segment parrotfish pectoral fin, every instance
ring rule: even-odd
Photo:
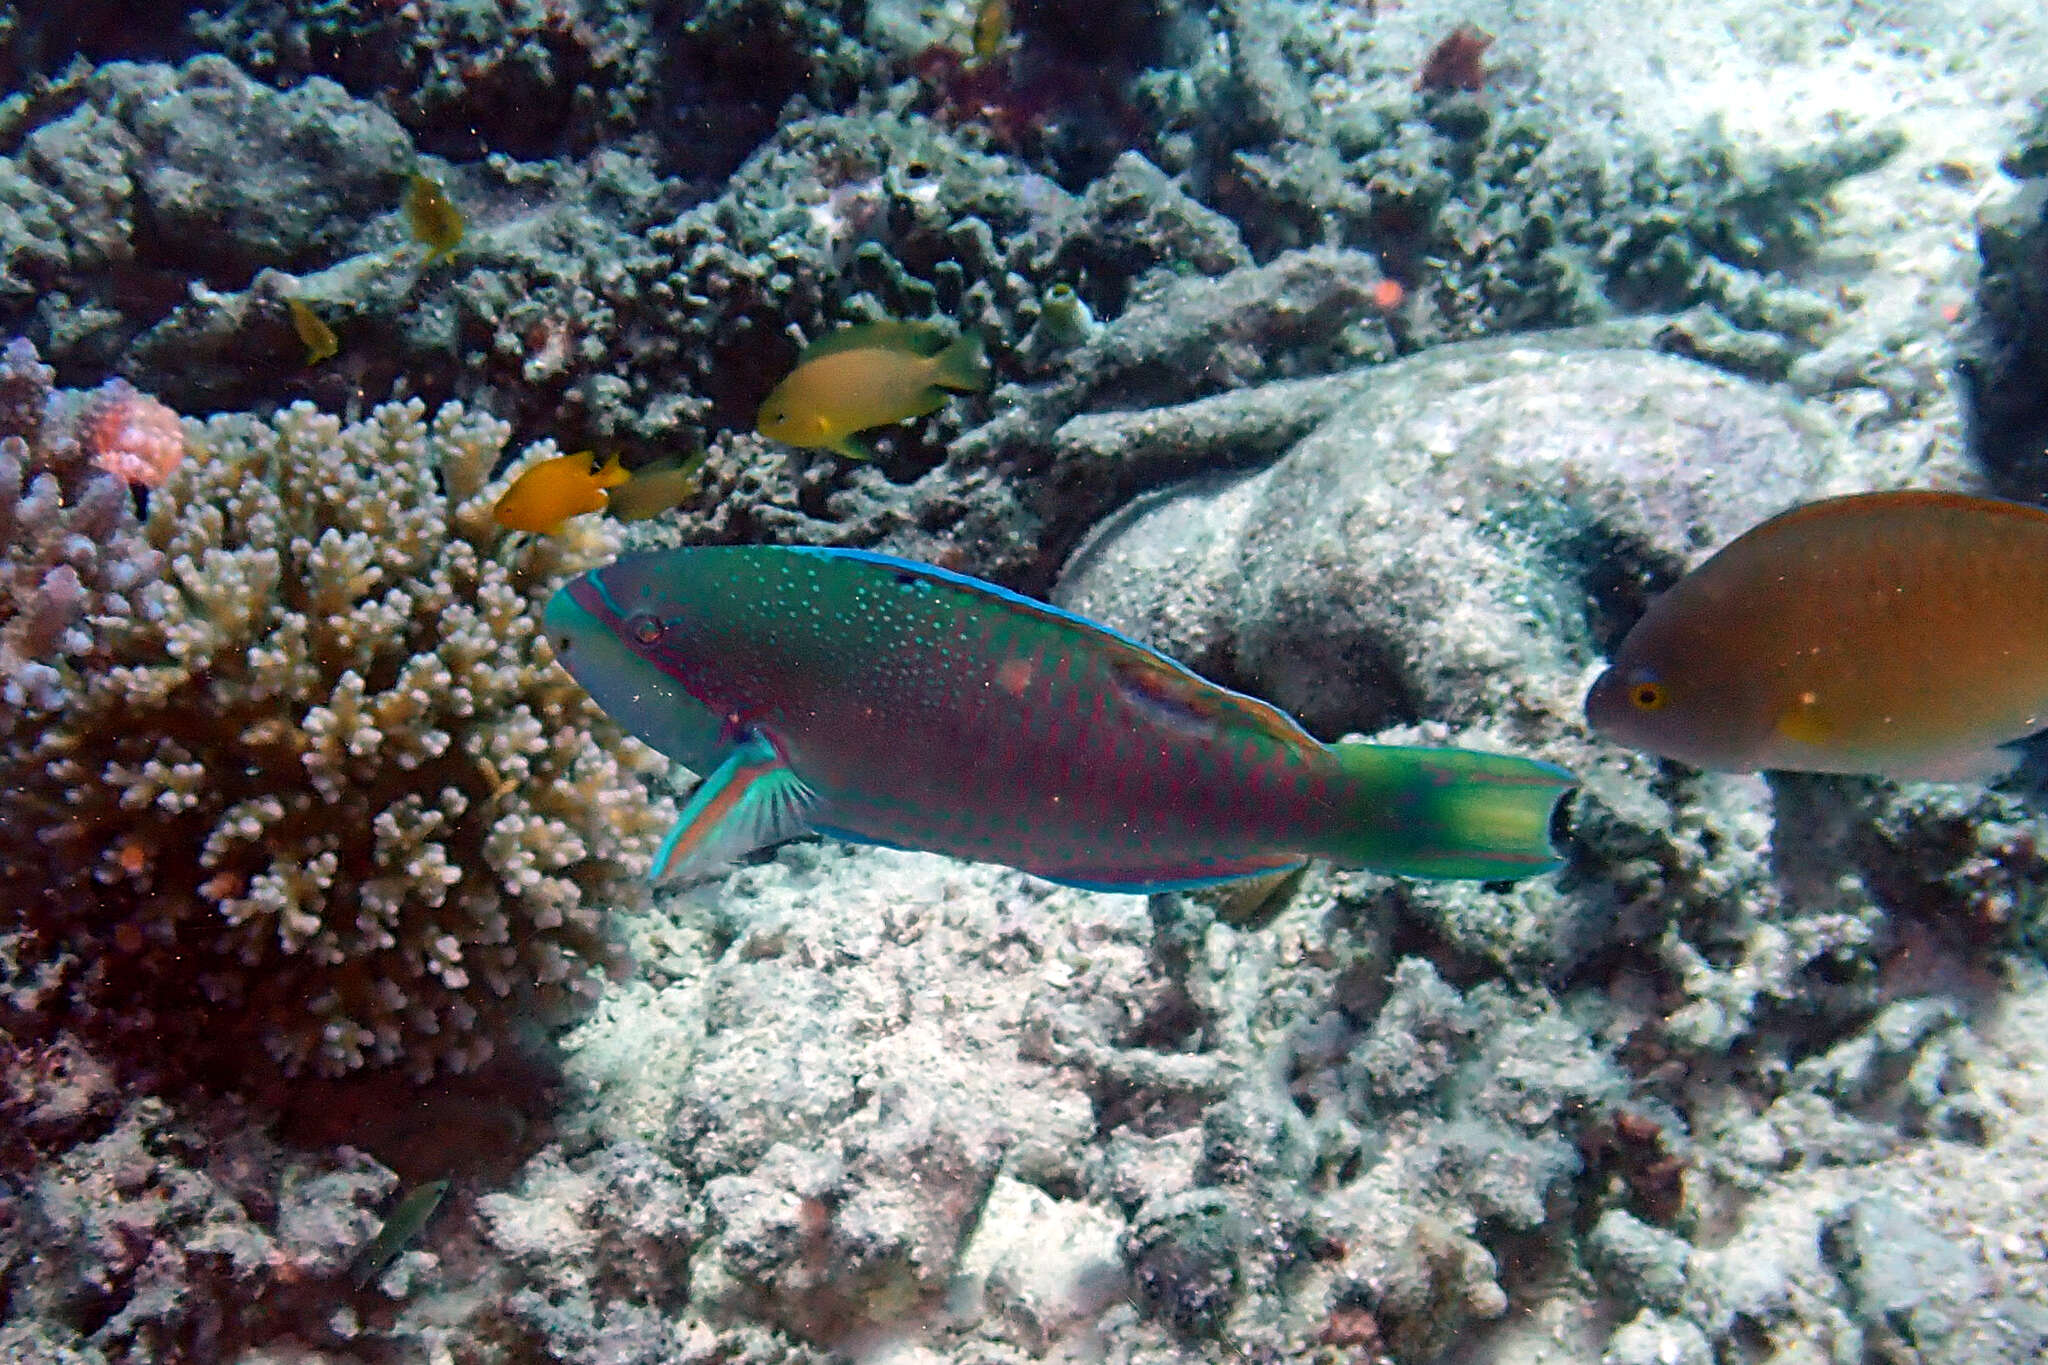
[[[1509,880],[1549,871],[1561,862],[1549,838],[1559,799],[1576,785],[1576,778],[1561,768],[1532,759],[1464,750],[1341,744],[1331,750],[1344,772],[1354,780],[1346,826],[1333,830],[1314,851],[1335,861],[1410,877]]]
[[[656,854],[650,879],[658,883],[709,872],[754,850],[807,832],[809,811],[816,803],[815,793],[783,762],[769,741],[757,735],[741,743],[699,786]]]

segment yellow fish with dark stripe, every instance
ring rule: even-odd
[[[1586,698],[1592,728],[1615,742],[1704,768],[1729,770],[1784,769],[1948,781],[1991,780],[2010,769],[2018,755],[2004,746],[2048,727],[2048,513],[2034,507],[1946,492],[1904,491],[1833,498],[1785,512],[1738,537],[1651,604]]]

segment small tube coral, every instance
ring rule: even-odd
[[[150,496],[146,521],[137,527],[125,488],[90,468],[81,442],[14,436],[0,452],[0,516],[42,528],[7,552],[0,571],[35,588],[1,626],[8,685],[38,700],[41,721],[0,731],[0,928],[22,932],[66,982],[72,1021],[153,1049],[190,1043],[215,1060],[255,1052],[289,1075],[397,1065],[417,1075],[481,1064],[512,1021],[584,999],[616,957],[602,912],[635,896],[666,814],[645,793],[654,757],[611,727],[555,663],[533,621],[555,582],[609,554],[617,531],[597,521],[549,539],[510,537],[489,516],[505,481],[489,479],[508,435],[505,424],[450,404],[432,417],[419,402],[387,405],[351,426],[301,404],[267,421],[229,415],[188,429],[193,452]],[[53,490],[66,477],[87,478],[85,500],[58,513]]]

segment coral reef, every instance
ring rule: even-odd
[[[1981,210],[1976,232],[1983,273],[1978,295],[1980,315],[1963,371],[1987,468],[2012,495],[2036,500],[2048,494],[2048,403],[2038,379],[2048,365],[2048,235],[2048,96],[2043,96],[2030,129],[2002,162],[2003,169],[2018,182]]]
[[[1835,1360],[2020,1365],[2048,1350],[2043,764],[1994,789],[1694,773],[1595,742],[1578,715],[1583,685],[1654,592],[1751,521],[1818,493],[1906,483],[2042,494],[2043,17],[2033,0],[1781,7],[1459,0],[825,5],[788,0],[243,0],[119,7],[0,5],[0,330],[25,335],[0,360],[0,1356],[38,1361],[557,1362],[1345,1362],[1651,1365]],[[637,878],[663,815],[645,761],[550,666],[531,617],[556,578],[619,546],[726,540],[877,546],[1049,592],[1338,734],[1541,752],[1581,774],[1558,875],[1511,887],[1418,885],[1315,867],[1276,889],[1110,898],[903,852],[798,844],[704,885],[648,899]],[[882,315],[947,320],[988,342],[997,385],[885,434],[872,464],[790,452],[751,433],[755,407],[809,339]],[[588,446],[642,461],[705,451],[701,492],[656,522],[525,540],[492,525],[489,503],[525,462]],[[383,1271],[350,1273],[381,1212],[451,1176],[443,1209]],[[413,239],[400,206],[414,172],[443,184],[467,231],[445,256]],[[290,304],[333,328],[336,352],[308,360]]]
[[[74,1026],[126,1040],[135,1058],[166,1068],[199,1056],[247,1064],[250,1049],[289,1074],[397,1065],[419,1075],[480,1064],[513,1020],[588,996],[615,958],[602,921],[607,907],[628,902],[663,814],[645,798],[646,751],[620,737],[552,661],[532,619],[562,575],[595,561],[615,542],[600,528],[547,539],[515,539],[489,519],[505,425],[450,405],[429,419],[421,403],[385,406],[357,425],[295,407],[268,424],[226,416],[186,430],[194,452],[153,493],[139,525],[122,484],[92,469],[31,351],[15,346],[4,382],[12,424],[0,486],[10,538],[9,712],[0,759],[0,907],[45,966],[35,991]]]
[[[226,1101],[181,1112],[160,1099],[128,1096],[103,1062],[73,1041],[26,1047],[0,1039],[6,1065],[0,1095],[0,1222],[8,1229],[0,1260],[10,1302],[0,1330],[0,1355],[17,1362],[200,1361],[226,1359],[248,1340],[321,1334],[320,1316],[332,1308],[330,1289],[378,1222],[372,1205],[395,1184],[391,1174],[358,1152],[293,1153],[268,1136],[258,1114]]]

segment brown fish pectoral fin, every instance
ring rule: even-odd
[[[1826,712],[1811,695],[1800,698],[1779,715],[1774,728],[1779,736],[1794,743],[1819,746],[1828,744],[1837,736],[1838,728]]]
[[[739,743],[698,787],[654,857],[650,880],[659,883],[708,873],[758,848],[777,843],[809,830],[809,814],[817,799],[815,792],[790,769],[769,741],[756,733]]]

